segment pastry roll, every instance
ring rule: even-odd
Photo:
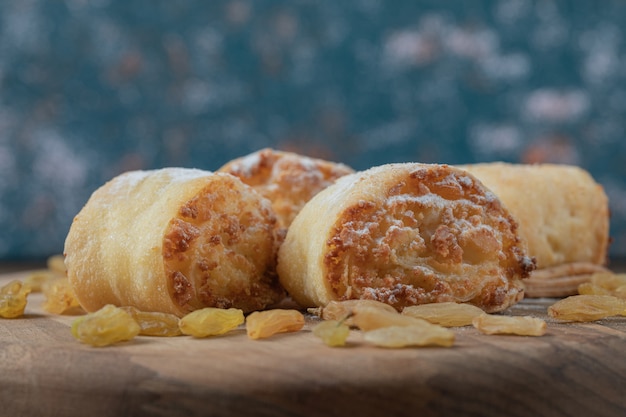
[[[444,165],[406,163],[383,165],[343,177],[311,199],[295,218],[279,251],[278,264],[279,279],[293,299],[304,307],[324,306],[332,300],[371,299],[386,303],[399,310],[410,305],[449,301],[470,303],[490,312],[502,311],[524,297],[522,281],[534,267],[534,262],[526,253],[525,245],[517,233],[517,224],[493,193],[488,190],[472,175],[459,169]]]
[[[334,182],[338,178],[353,172],[353,169],[343,164],[304,156],[294,153],[274,150],[267,148],[229,162],[219,169],[220,172],[226,172],[238,177],[271,201],[278,220],[278,226],[284,234],[296,215],[311,197]]]
[[[193,169],[166,168],[152,171],[135,171],[120,175],[96,190],[74,219],[65,242],[65,261],[70,282],[82,307],[88,311],[95,311],[105,305],[132,306],[145,311],[160,311],[181,316],[193,310],[205,307],[240,308],[247,312],[261,309],[282,299],[284,295],[276,276],[275,267],[277,246],[275,236],[275,218],[270,203],[234,176]]]
[[[537,269],[525,283],[527,297],[562,296],[576,294],[579,283],[587,281],[594,272],[605,271],[609,238],[609,216],[608,199],[601,185],[595,182],[588,172],[575,166],[548,164],[533,165],[513,164],[496,162],[463,166],[461,167],[477,177],[498,196],[519,223],[519,232],[527,242],[530,255],[536,258]]]

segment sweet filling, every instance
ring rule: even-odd
[[[283,294],[278,285],[275,270],[276,246],[274,231],[275,219],[268,202],[257,196],[235,178],[209,184],[205,190],[189,201],[179,210],[179,215],[170,222],[164,240],[163,250],[166,272],[170,278],[170,293],[183,310],[191,310],[204,307],[239,308],[247,312],[261,309],[280,300]],[[217,193],[212,187],[222,187]]]
[[[445,170],[418,170],[406,180],[390,188],[383,203],[363,201],[344,211],[327,243],[328,249],[325,261],[330,285],[338,299],[372,299],[384,302],[399,309],[409,305],[446,301],[469,302],[489,311],[499,310],[519,300],[523,294],[520,279],[527,276],[533,267],[532,261],[523,256],[515,231],[516,225],[494,196],[462,173]]]

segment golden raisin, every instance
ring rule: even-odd
[[[611,291],[608,289],[599,285],[597,285],[591,282],[586,282],[578,285],[578,293],[582,295],[611,295]]]
[[[590,281],[593,284],[604,288],[610,291],[613,291],[617,288],[623,285],[626,285],[626,273],[618,274],[611,272],[599,272],[592,275]]]
[[[271,310],[254,312],[249,315],[246,320],[246,329],[248,337],[252,339],[260,339],[270,337],[278,333],[293,332],[301,330],[304,325],[304,316],[298,310],[282,309]]]
[[[507,316],[487,314],[485,313],[473,319],[472,325],[482,333],[487,334],[504,334],[530,336],[541,336],[545,334],[546,330],[546,324],[544,320],[528,316]]]
[[[617,274],[610,272],[602,272],[593,274],[590,281],[579,285],[578,289],[578,293],[582,295],[611,295],[622,299],[626,299],[626,274]]]
[[[66,275],[67,270],[64,261],[64,256],[60,254],[49,256],[46,262],[48,270],[53,273],[61,277]]]
[[[22,316],[26,307],[28,294],[31,292],[31,288],[18,280],[13,280],[0,288],[0,317],[7,318],[14,318]]]
[[[30,287],[33,293],[40,292],[42,291],[44,286],[49,282],[58,279],[59,277],[58,275],[48,270],[38,270],[32,272],[24,279],[24,283]]]
[[[482,309],[473,305],[453,302],[436,303],[419,305],[405,307],[401,314],[426,320],[431,323],[438,324],[445,327],[454,327],[471,325],[474,318],[484,313]]]
[[[43,285],[43,293],[45,297],[45,300],[42,307],[45,311],[53,314],[76,313],[84,313],[79,303],[71,286],[68,278],[58,278],[48,282],[44,287]]]
[[[626,301],[626,285],[623,285],[618,287],[613,291],[613,295],[621,299],[625,299]]]
[[[548,308],[548,315],[553,318],[564,321],[577,321],[582,322],[593,321],[612,316],[621,315],[626,315],[626,300],[614,296],[606,295],[575,295],[559,300]]]
[[[165,337],[178,336],[182,334],[182,332],[179,326],[179,318],[172,314],[157,312],[145,312],[131,306],[120,307],[130,314],[140,326],[140,335],[151,336],[161,336]]]
[[[212,307],[208,307],[202,309],[196,310],[184,316],[179,322],[179,327],[183,334],[201,338],[205,337],[221,335],[237,328],[240,324],[244,323],[244,315],[242,310],[234,308],[223,309]]]
[[[384,327],[364,332],[364,340],[377,346],[391,348],[399,348],[413,346],[439,346],[448,347],[453,345],[455,337],[454,332],[441,326],[428,323],[427,326],[420,325],[394,326]]]
[[[55,255],[47,258],[47,268],[33,271],[24,279],[24,283],[30,286],[33,293],[37,292],[41,292],[48,283],[57,279],[66,277],[66,269],[64,263],[64,259],[63,255]]]
[[[80,317],[74,320],[71,327],[71,331],[74,337],[83,343],[98,347],[106,346],[123,341],[130,340],[139,334],[140,330],[139,324],[127,312],[120,308],[109,304],[97,311]]]
[[[326,345],[334,347],[339,346],[345,346],[350,330],[349,326],[342,322],[334,320],[325,320],[313,327],[312,332],[315,336],[321,339]]]
[[[342,301],[331,301],[324,307],[320,309],[319,316],[325,320],[344,320],[353,314],[353,309],[361,307],[366,307],[378,308],[392,312],[396,311],[392,306],[375,300],[346,300]]]
[[[425,320],[400,314],[396,310],[390,311],[367,305],[357,306],[353,309],[352,323],[361,330],[367,331],[385,327],[395,326],[424,325],[432,325]]]

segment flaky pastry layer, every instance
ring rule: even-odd
[[[249,311],[261,309],[282,299],[284,292],[278,283],[275,271],[276,250],[275,219],[270,203],[233,175],[181,168],[166,168],[152,171],[138,171],[122,174],[95,191],[73,222],[65,242],[65,260],[71,284],[82,306],[88,311],[97,310],[106,304],[131,305],[145,311],[159,311],[182,315],[202,307],[234,307]]]
[[[387,303],[400,310],[405,306],[435,302],[451,301],[471,303],[491,312],[503,310],[523,298],[523,280],[534,267],[534,262],[526,253],[525,244],[517,233],[517,224],[495,195],[485,188],[476,178],[464,171],[450,166],[406,163],[384,165],[343,177],[311,199],[295,218],[279,251],[278,266],[280,281],[294,300],[304,307],[325,306],[330,300],[373,299]]]

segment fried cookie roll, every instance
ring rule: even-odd
[[[522,281],[534,267],[534,262],[526,253],[525,244],[517,233],[517,224],[495,195],[488,190],[471,174],[451,166],[407,163],[383,165],[343,177],[311,199],[295,218],[279,251],[278,270],[280,281],[294,300],[304,307],[325,306],[330,300],[371,299],[389,304],[399,310],[407,306],[428,303],[450,301],[470,303],[490,312],[502,311],[524,297]]]
[[[278,220],[278,228],[284,233],[302,207],[317,193],[333,183],[338,178],[355,171],[343,164],[305,156],[296,153],[280,151],[267,148],[233,160],[221,167],[218,171],[229,173],[238,177],[271,201]]]
[[[145,311],[161,311],[181,316],[193,310],[205,307],[240,308],[247,312],[261,309],[282,299],[284,295],[275,273],[276,250],[275,219],[270,203],[237,178],[228,174],[181,168],[166,168],[161,170],[128,172],[113,179],[94,192],[86,204],[74,219],[65,242],[65,261],[70,282],[82,307],[88,311],[94,311],[109,303],[121,306],[133,306]]]
[[[537,269],[525,283],[527,297],[555,297],[576,294],[578,285],[589,280],[593,273],[605,270],[609,239],[609,214],[608,199],[603,189],[586,170],[574,166],[550,164],[528,165],[497,162],[462,166],[466,170],[476,176],[495,193],[518,221],[520,233],[528,243],[529,253],[537,260]]]

